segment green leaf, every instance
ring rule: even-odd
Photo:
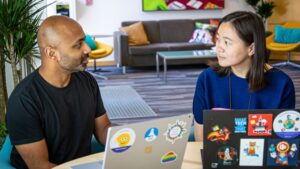
[[[0,0],[0,35],[4,38],[0,38],[0,46],[3,50],[3,56],[5,61],[12,64],[12,60],[11,56],[14,56],[17,64],[23,59],[28,60],[32,60],[33,57],[38,57],[39,53],[37,49],[37,34],[39,26],[41,20],[42,12],[51,4],[47,5],[41,5],[45,0]],[[12,46],[13,50],[9,47]],[[11,39],[11,35],[14,37]]]

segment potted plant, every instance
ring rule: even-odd
[[[268,34],[271,34],[271,32],[268,32],[267,29],[267,20],[273,13],[273,9],[275,6],[274,2],[273,2],[269,0],[246,0],[247,3],[251,6],[252,6],[255,11],[262,19],[265,25],[266,31],[267,31],[266,34],[268,37]]]
[[[7,101],[7,93],[5,71],[5,62],[10,63],[13,76],[14,87],[18,84],[23,77],[22,74],[23,70],[21,62],[22,60],[26,60],[30,64],[34,57],[39,57],[37,46],[37,32],[42,14],[41,12],[49,5],[42,5],[43,0],[0,0],[0,67],[0,144],[4,137],[5,139],[6,131],[4,121],[5,114],[6,110],[5,108]]]

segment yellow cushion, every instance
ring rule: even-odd
[[[123,27],[122,26],[121,31],[122,31],[128,34],[128,39],[129,45],[145,45],[151,43],[148,40],[147,36],[145,32],[144,27],[141,21],[136,23],[129,26]]]
[[[97,50],[93,50],[89,53],[97,55],[100,54],[104,53],[107,51],[104,49],[95,49]]]

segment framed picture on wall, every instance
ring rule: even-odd
[[[142,0],[143,4],[143,11],[174,11],[193,10],[197,10],[216,9],[223,9],[224,7],[224,0]]]
[[[68,16],[69,18],[70,14],[69,4],[57,4],[56,7],[56,13],[64,16]]]

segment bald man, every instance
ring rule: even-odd
[[[107,130],[110,125],[110,123],[103,105],[99,89],[96,81],[90,74],[84,71],[88,62],[88,54],[91,50],[84,41],[85,35],[80,25],[75,21],[67,17],[61,16],[53,16],[46,19],[41,25],[38,32],[38,43],[41,55],[41,66],[35,71],[24,79],[15,89],[11,95],[8,102],[6,118],[7,126],[11,141],[14,146],[11,155],[11,162],[14,167],[19,168],[44,169],[53,167],[57,165],[73,159],[87,155],[91,153],[91,140],[93,133],[101,143],[105,144]]]

